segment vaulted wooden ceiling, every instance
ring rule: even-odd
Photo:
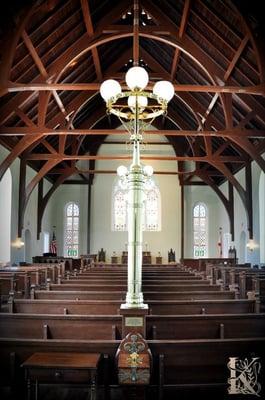
[[[47,177],[54,186],[53,192],[60,184],[67,182],[79,172],[75,162],[81,159],[89,160],[90,176],[79,174],[79,184],[92,182],[94,174],[102,172],[97,170],[97,159],[108,156],[98,156],[99,148],[108,135],[113,135],[113,143],[119,122],[116,118],[107,116],[104,103],[99,94],[100,83],[106,78],[116,78],[123,84],[125,73],[135,58],[149,71],[151,88],[156,80],[165,79],[172,81],[176,93],[169,105],[167,117],[156,119],[153,133],[165,135],[175,150],[176,170],[182,185],[199,184],[208,184],[220,195],[218,186],[226,180],[245,198],[247,187],[243,188],[233,174],[254,159],[265,172],[265,162],[261,155],[265,150],[265,81],[264,38],[260,32],[260,22],[254,8],[257,0],[250,1],[246,10],[246,1],[218,0],[122,0],[118,1],[104,0],[40,0],[34,1],[18,2],[2,24],[1,34],[0,95],[0,143],[10,150],[10,154],[0,165],[0,178],[18,156],[22,159],[21,165],[30,164],[36,171],[36,176],[25,188],[26,200],[43,177]],[[139,3],[139,23],[136,29],[133,25],[134,6]],[[195,170],[189,174],[183,174],[186,165],[185,161],[195,161]],[[110,159],[122,157],[118,154]],[[166,157],[155,156],[158,160]]]

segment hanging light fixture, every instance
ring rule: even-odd
[[[117,116],[122,124],[130,135],[130,139],[133,149],[132,162],[129,168],[125,166],[119,166],[117,171],[120,187],[127,190],[128,208],[128,279],[126,299],[126,303],[121,305],[121,309],[132,308],[136,308],[140,309],[149,307],[143,302],[142,283],[142,228],[145,193],[152,185],[151,179],[153,172],[153,168],[147,165],[143,166],[140,161],[140,144],[143,138],[143,132],[152,124],[153,120],[159,116],[166,114],[168,103],[174,96],[174,87],[170,81],[159,81],[153,86],[153,90],[148,90],[149,76],[147,71],[139,65],[139,4],[138,0],[134,0],[134,33],[133,37],[134,43],[134,66],[129,69],[125,76],[125,81],[129,90],[122,91],[120,83],[115,80],[111,79],[104,81],[100,88],[100,93],[106,103],[107,113]]]
[[[152,91],[146,90],[149,80],[148,72],[142,67],[136,65],[128,70],[125,76],[125,80],[129,90],[122,92],[121,86],[118,81],[111,79],[105,81],[101,84],[100,93],[107,105],[107,112],[115,115],[122,120],[134,120],[135,116],[136,102],[138,106],[138,120],[149,120],[149,125],[153,119],[166,113],[168,102],[174,97],[174,87],[170,81],[159,81],[155,83]],[[127,97],[127,104],[120,102],[119,104],[119,100]]]

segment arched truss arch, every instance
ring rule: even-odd
[[[133,36],[132,32],[129,33],[116,34],[103,38],[95,38],[95,34],[90,40],[82,40],[80,44],[75,46],[75,49],[68,50],[64,56],[64,60],[60,60],[51,68],[49,75],[55,77],[52,82],[57,83],[61,75],[71,62],[80,57],[80,56],[96,47],[109,42],[120,39]],[[203,54],[192,47],[191,42],[189,43],[186,39],[178,40],[174,38],[166,38],[153,34],[148,34],[139,32],[139,36],[145,37],[159,41],[179,49],[189,56],[193,61],[197,63],[202,70],[206,73],[213,85],[216,84],[216,79],[218,76],[223,74],[219,67],[215,65],[208,59],[207,61],[208,69],[203,65]],[[42,98],[43,114],[41,119],[45,121],[44,113],[46,113],[49,100],[50,92]],[[223,94],[220,95],[225,115],[227,115],[227,105],[225,104]],[[27,147],[22,147],[17,149],[17,154],[15,158]],[[237,138],[238,143],[242,148],[245,144],[241,142],[241,138]],[[30,144],[35,143],[35,138],[30,138]],[[11,163],[14,159],[13,154],[11,156]],[[262,164],[262,160],[259,159],[259,164]],[[63,61],[64,61],[64,65],[59,64]],[[250,143],[247,138],[247,143]],[[10,160],[9,163],[7,167],[10,165]],[[254,154],[255,158],[256,154]]]

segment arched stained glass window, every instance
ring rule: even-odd
[[[161,230],[161,203],[160,192],[157,186],[154,184],[150,189],[146,191],[146,198],[144,202],[143,209],[143,231],[157,231]],[[128,219],[127,210],[127,190],[121,189],[119,184],[117,183],[114,187],[112,200],[113,204],[112,211],[112,230],[117,231],[127,231],[127,217]]]
[[[114,192],[113,207],[114,216],[113,217],[114,223],[113,230],[118,231],[126,231],[127,229],[127,196],[125,191],[118,189],[120,188],[115,188]]]
[[[65,236],[65,256],[70,257],[77,257],[78,255],[79,239],[79,206],[73,202],[66,204],[66,213]]]
[[[206,207],[203,203],[199,203],[194,206],[193,211],[193,236],[194,246],[193,244],[194,252],[194,257],[196,258],[207,257],[208,252],[208,248],[207,244],[208,240],[207,235],[207,211]]]
[[[161,230],[161,220],[160,215],[161,217],[160,206],[160,194],[159,190],[156,185],[153,188],[147,191],[145,205],[145,225],[144,230],[149,231],[157,231]]]

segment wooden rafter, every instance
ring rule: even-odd
[[[52,91],[56,90],[65,91],[99,91],[100,83],[95,82],[91,83],[28,83],[30,84],[12,83],[10,82],[7,87],[3,87],[0,93],[1,96],[9,92],[24,92],[47,91]],[[214,85],[201,85],[181,84],[173,83],[176,92],[191,92],[214,93],[226,93],[249,94],[260,96],[265,96],[265,84],[261,84],[253,86],[232,86],[228,85],[224,86]],[[153,85],[152,83],[147,86],[147,88],[151,89]],[[161,76],[165,79],[165,74]],[[122,85],[123,89],[127,86]],[[123,74],[119,74],[121,78]]]
[[[190,0],[185,0],[184,5],[181,21],[180,25],[179,34],[179,38],[183,38],[182,37],[185,31],[187,23],[190,7]],[[173,81],[175,78],[178,63],[180,55],[180,50],[178,47],[175,51],[172,63],[171,72],[171,80]]]
[[[89,37],[93,36],[94,32],[89,5],[88,0],[81,0],[81,6],[84,20],[87,32]],[[96,72],[98,81],[102,81],[102,73],[100,64],[99,55],[97,49],[98,48],[93,48],[92,51],[92,55]]]
[[[40,133],[44,136],[57,135],[106,135],[114,135],[127,134],[127,130],[105,129],[91,129],[77,128],[73,129],[65,128],[52,129],[47,127],[39,127],[34,125],[29,127],[8,127],[0,126],[0,136],[25,136],[30,137]],[[153,135],[178,136],[193,136],[197,137],[201,136],[210,137],[246,137],[261,138],[265,137],[265,130],[249,129],[239,129],[235,127],[230,129],[216,130],[206,130],[202,131],[182,129],[176,130],[169,130],[163,129],[158,131],[156,130],[149,130],[145,132],[145,135]]]

